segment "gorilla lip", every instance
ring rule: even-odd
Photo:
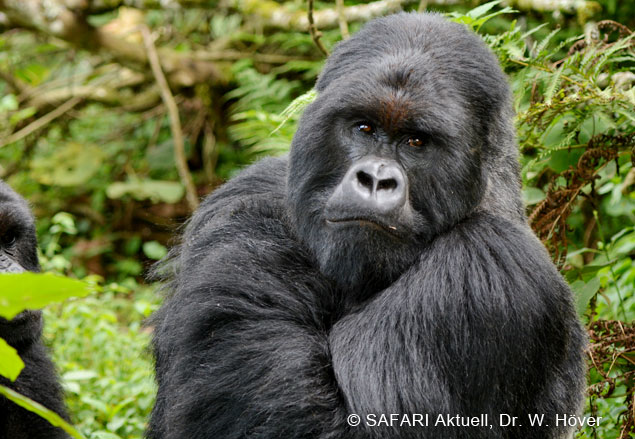
[[[379,230],[388,234],[394,237],[401,239],[400,235],[397,231],[397,227],[384,224],[376,220],[362,217],[352,217],[351,218],[331,219],[327,219],[326,222],[330,224],[352,225],[356,224],[360,226],[364,226]]]

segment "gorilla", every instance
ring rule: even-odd
[[[563,425],[562,416],[579,412],[584,386],[583,351],[586,341],[574,309],[571,292],[527,224],[522,205],[509,87],[496,59],[478,36],[438,15],[403,13],[369,22],[357,35],[338,44],[318,79],[316,100],[305,109],[287,157],[256,162],[207,198],[188,223],[181,241],[158,271],[168,293],[164,304],[155,316],[153,345],[158,393],[146,437],[150,439],[324,438],[561,439],[573,436],[573,428]],[[538,415],[544,421],[531,427],[529,418]],[[507,426],[507,416],[518,417],[515,426]]]
[[[67,419],[62,390],[58,382],[54,366],[41,339],[43,323],[41,312],[28,310],[21,313],[10,321],[0,318],[0,337],[17,350],[26,365],[14,383],[0,376],[0,384],[8,387],[36,401]],[[5,183],[0,180],[0,273],[16,273],[26,271],[39,271],[34,220],[26,202]],[[62,429],[53,426],[43,418],[18,406],[0,395],[0,438],[15,439],[65,439],[69,437]]]

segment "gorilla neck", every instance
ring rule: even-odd
[[[341,301],[348,307],[364,302],[393,283],[406,269],[414,263],[417,254],[409,247],[388,249],[373,242],[365,242],[357,243],[340,239],[331,241],[330,244],[313,250],[319,263],[320,271],[335,284],[341,295]]]
[[[344,270],[341,264],[333,263],[327,263],[321,266],[321,270],[336,286],[342,297],[343,302],[350,305],[360,303],[372,297],[378,292],[386,288],[392,283],[392,279],[385,274],[372,269],[371,267],[350,267]]]

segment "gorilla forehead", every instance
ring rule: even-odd
[[[16,224],[19,224],[21,228],[28,229],[34,229],[34,220],[27,203],[12,190],[8,184],[0,180],[0,230],[3,230]]]
[[[26,202],[14,192],[8,184],[1,180],[0,181],[0,204],[11,202],[24,207],[25,208],[27,207]]]
[[[469,105],[458,92],[452,81],[439,74],[438,70],[416,58],[402,58],[394,55],[378,59],[373,59],[372,68],[363,69],[357,74],[343,77],[323,94],[337,96],[337,105],[329,102],[330,111],[336,110],[342,113],[360,117],[366,116],[381,124],[387,132],[397,132],[404,129],[425,131],[429,133],[441,133],[451,137],[459,135],[462,126],[470,123],[466,110]]]
[[[374,85],[383,84],[420,90],[428,99],[435,96],[434,90],[446,93],[452,89],[463,98],[465,104],[480,111],[485,107],[498,107],[506,102],[508,92],[503,74],[495,57],[480,38],[462,25],[450,22],[437,14],[425,14],[401,13],[370,22],[351,38],[338,44],[323,69],[316,86],[318,92],[341,92],[343,85],[353,77],[366,80]]]

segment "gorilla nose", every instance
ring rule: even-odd
[[[407,190],[406,179],[401,167],[398,163],[393,160],[383,159],[371,156],[356,163],[351,167],[344,178],[343,187],[344,195],[357,200],[357,203],[382,213],[387,213],[400,208],[405,204],[407,197]]]

